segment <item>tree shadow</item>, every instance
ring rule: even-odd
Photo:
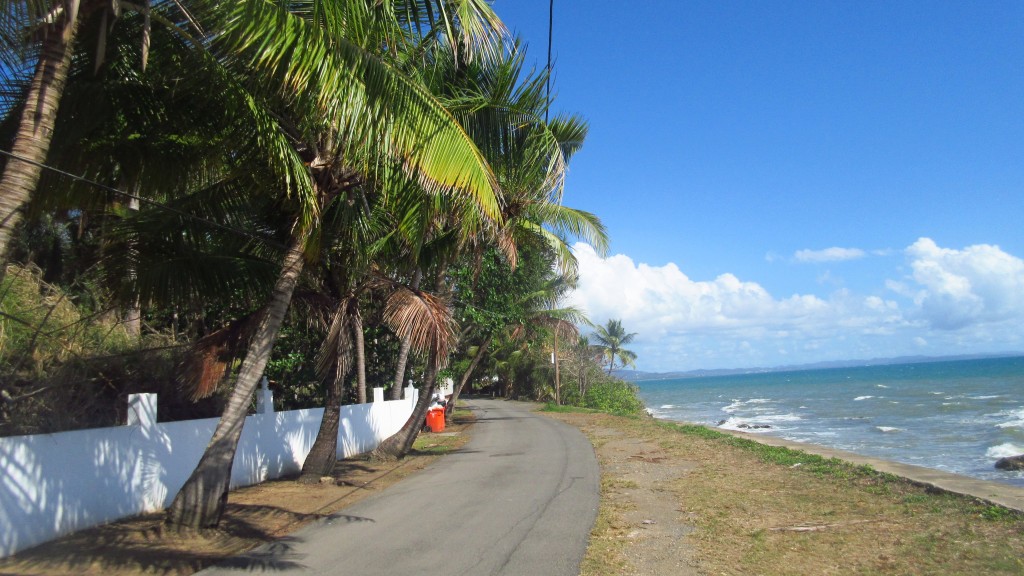
[[[289,554],[295,538],[279,536],[283,530],[311,520],[327,518],[318,514],[299,513],[275,506],[230,504],[219,527],[201,531],[177,531],[166,528],[162,513],[150,514],[99,527],[86,529],[22,552],[0,561],[0,575],[99,572],[116,570],[152,574],[172,574],[191,573],[232,558],[237,554],[269,541],[274,554],[262,554],[251,559],[245,567],[265,571],[304,568],[298,558]]]

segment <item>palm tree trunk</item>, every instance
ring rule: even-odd
[[[402,339],[397,362],[396,372],[391,391],[391,400],[399,400],[402,396],[403,382],[406,370],[409,355],[411,351],[411,338],[407,336]]]
[[[401,343],[397,363],[395,375],[391,392],[391,399],[396,400],[401,399],[408,358],[411,350],[411,337],[403,337]],[[422,272],[418,267],[414,274],[413,280],[411,285],[413,289],[418,289],[422,276]]]
[[[273,291],[270,304],[251,341],[231,395],[209,444],[194,471],[179,491],[167,512],[166,520],[168,524],[181,528],[201,529],[218,525],[227,501],[232,464],[252,396],[268,360],[304,264],[303,253],[307,233],[296,233],[285,257],[283,266]]]
[[[328,395],[320,427],[316,438],[304,462],[298,483],[313,484],[318,483],[322,476],[329,475],[332,471],[337,459],[337,441],[340,424],[340,410],[342,395],[342,389],[345,375],[338,371],[328,391]]]
[[[558,330],[556,326],[554,333],[553,358],[555,375],[554,373],[555,387],[555,405],[561,405],[560,390],[559,356],[558,353]]]
[[[363,325],[360,313],[357,306],[352,317],[352,328],[354,337],[356,357],[357,395],[357,402],[364,405],[367,401],[366,363],[365,358],[365,345]]]
[[[472,360],[469,366],[462,376],[458,384],[454,389],[450,399],[446,407],[446,421],[449,421],[461,391],[470,378],[473,372],[486,352],[493,338],[493,335],[488,335],[484,342],[479,345],[477,353]]]
[[[416,438],[424,425],[426,415],[436,384],[438,369],[437,363],[439,359],[432,355],[429,362],[423,386],[413,412],[399,431],[385,440],[369,454],[372,459],[389,461],[403,458],[411,449]]]
[[[386,439],[375,449],[370,454],[371,458],[383,460],[391,460],[403,458],[411,449],[416,438],[424,426],[426,413],[431,401],[442,359],[437,356],[436,351],[432,351],[428,360],[424,383],[420,391],[420,395],[412,414],[403,426],[397,433]],[[444,293],[447,262],[443,258],[436,273],[435,292],[439,294]]]
[[[42,30],[45,35],[33,79],[30,85],[12,148],[12,154],[27,161],[9,158],[0,183],[0,261],[5,261],[9,243],[14,229],[21,219],[20,208],[27,203],[37,185],[41,171],[40,164],[45,162],[54,129],[58,109],[68,74],[78,23],[79,1],[73,0],[65,4],[63,16],[57,23]]]

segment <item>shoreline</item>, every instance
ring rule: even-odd
[[[771,446],[788,448],[827,458],[835,458],[860,465],[867,465],[877,471],[898,476],[918,485],[934,490],[972,497],[985,502],[1024,513],[1024,488],[1005,483],[980,479],[960,474],[863,455],[848,451],[810,443],[793,441],[763,433],[753,433],[710,426],[677,420],[651,417],[656,419],[679,424],[702,426],[721,433]]]

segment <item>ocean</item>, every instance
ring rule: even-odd
[[[646,381],[637,382],[641,397],[654,417],[782,437],[786,439],[832,447],[866,455],[1024,487],[1024,472],[1007,472],[993,468],[997,458],[1024,453],[1024,357],[1015,357],[824,369]]]

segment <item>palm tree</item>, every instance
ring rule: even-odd
[[[604,355],[595,355],[594,347],[590,343],[589,339],[584,335],[580,335],[570,344],[571,359],[576,368],[576,375],[578,386],[578,393],[581,400],[585,397],[588,386],[588,371],[593,367],[600,370],[595,361],[595,357],[600,358]]]
[[[47,158],[72,60],[76,51],[76,41],[85,22],[97,22],[95,32],[97,60],[102,60],[109,24],[124,10],[139,12],[144,23],[140,42],[142,47],[140,69],[145,70],[149,51],[152,16],[169,25],[177,18],[181,19],[182,5],[176,1],[151,3],[147,0],[138,4],[97,0],[23,0],[2,2],[4,17],[0,26],[0,66],[6,81],[29,80],[22,97],[15,103],[8,98],[4,105],[3,114],[18,113],[17,130],[11,146],[13,158],[9,158],[0,180],[0,261],[5,260],[12,232],[21,219],[20,210],[29,200],[38,184],[43,164]],[[19,74],[12,71],[26,71],[33,68],[32,74]]]
[[[598,341],[593,345],[600,350],[603,357],[608,363],[608,375],[614,368],[616,359],[620,360],[623,367],[635,365],[636,354],[624,348],[634,340],[636,333],[627,334],[620,320],[610,318],[605,326],[598,326],[593,336]]]
[[[303,266],[308,243],[319,239],[318,219],[328,203],[342,195],[353,159],[396,158],[428,192],[462,195],[487,218],[499,219],[497,191],[489,167],[466,134],[437,100],[378,53],[383,48],[391,50],[410,32],[397,14],[411,14],[415,3],[337,2],[316,3],[311,11],[291,12],[276,4],[254,1],[230,5],[212,48],[242,77],[274,80],[271,91],[253,84],[252,88],[275,110],[281,128],[300,144],[285,153],[288,158],[301,157],[309,165],[311,198],[296,216],[284,262],[270,301],[249,346],[224,413],[201,460],[168,509],[168,523],[197,529],[217,524],[224,510],[233,460],[249,402],[268,359]],[[477,0],[460,0],[457,14],[464,19],[443,22],[452,30],[486,29],[496,21],[486,4]],[[445,352],[443,322],[430,310],[425,313],[442,332],[432,335],[432,358]],[[405,327],[423,319],[423,315],[406,314],[397,323]],[[361,34],[365,29],[389,34],[387,43]],[[432,14],[449,14],[443,10],[435,10]]]
[[[545,120],[548,103],[544,94],[545,74],[527,74],[523,70],[525,54],[517,44],[499,59],[460,67],[452,66],[436,68],[433,82],[445,81],[441,89],[455,92],[453,108],[476,141],[495,172],[506,199],[503,209],[504,226],[495,232],[493,242],[503,256],[507,271],[492,272],[501,275],[517,275],[521,251],[538,258],[552,253],[567,280],[575,275],[575,260],[565,240],[566,236],[583,237],[603,253],[607,246],[607,237],[601,221],[591,214],[561,205],[561,194],[569,159],[580,146],[586,133],[586,124],[578,117],[560,116],[549,122]],[[545,316],[559,335],[569,334],[565,324],[557,322],[555,306],[546,300],[550,285],[540,286],[537,280],[547,280],[548,265],[538,276],[499,289],[473,286],[468,292],[482,292],[491,299],[486,302],[475,302],[460,315],[471,321],[463,329],[464,335],[471,340],[472,358],[454,390],[451,408],[499,331],[522,329],[531,321],[540,319],[539,311],[547,310],[553,313]],[[490,262],[497,254],[485,252],[485,245],[476,245],[474,255],[475,277],[479,276],[481,262]],[[481,309],[501,312],[488,315],[474,312]]]

